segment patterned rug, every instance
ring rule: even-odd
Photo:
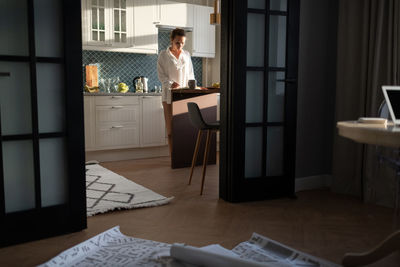
[[[162,205],[169,203],[174,197],[167,198],[154,192],[119,175],[97,164],[86,164],[86,182],[87,204],[87,216],[91,216],[99,213],[103,213],[114,210],[139,208],[146,207],[150,207]]]

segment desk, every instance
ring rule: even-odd
[[[386,125],[388,126],[360,123],[353,121],[343,121],[337,123],[337,126],[339,135],[359,143],[396,148],[400,148],[400,128],[390,124]],[[397,230],[379,245],[367,253],[352,253],[346,254],[343,260],[343,265],[348,266],[362,265],[373,262],[384,256],[389,254],[393,251],[398,250],[400,243],[400,230]],[[396,172],[396,191],[395,200],[394,221],[393,225],[395,229],[399,229],[400,215],[400,163],[399,159],[382,158],[386,161],[390,163],[394,168]]]

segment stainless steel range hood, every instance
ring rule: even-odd
[[[170,25],[156,24],[156,28],[157,27],[159,31],[171,31],[177,28],[183,29],[186,32],[191,32],[193,31],[193,27],[179,27]]]

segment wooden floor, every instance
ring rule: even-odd
[[[373,205],[364,204],[356,198],[331,193],[327,190],[318,190],[299,192],[297,200],[283,199],[235,204],[218,199],[218,166],[212,165],[208,167],[203,197],[199,195],[201,167],[197,167],[195,171],[192,186],[187,185],[189,169],[169,169],[169,158],[162,158],[104,163],[103,166],[165,196],[174,196],[175,198],[170,204],[157,207],[112,212],[88,218],[88,228],[84,231],[0,249],[0,266],[32,266],[45,262],[64,250],[119,224],[124,235],[171,243],[176,242],[199,246],[216,243],[230,249],[240,242],[249,239],[252,233],[256,232],[305,252],[339,263],[344,253],[368,250],[392,232],[392,209]],[[384,261],[378,262],[372,266],[400,266],[399,255],[393,255]]]

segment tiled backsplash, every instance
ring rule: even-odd
[[[94,51],[83,50],[83,65],[94,64],[98,65],[98,76],[99,80],[102,78],[109,78],[120,77],[120,81],[125,83],[130,87],[129,91],[133,92],[133,79],[137,76],[145,76],[149,78],[148,85],[150,91],[156,86],[160,86],[161,84],[158,79],[157,72],[157,63],[158,55],[150,55],[131,53],[110,52]],[[192,57],[192,61],[197,84],[201,86],[202,76],[202,59],[197,57]],[[159,51],[164,50],[170,45],[169,32],[160,31],[158,37]],[[85,84],[85,70],[83,67],[83,80]]]

